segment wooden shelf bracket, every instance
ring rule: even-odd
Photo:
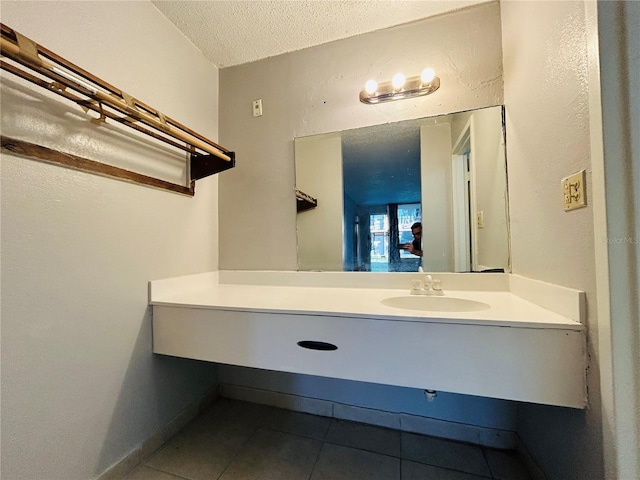
[[[314,198],[301,191],[296,189],[295,191],[297,204],[297,212],[299,213],[307,210],[312,209],[317,207],[318,203],[317,199]]]

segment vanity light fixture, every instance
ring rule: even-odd
[[[440,86],[440,79],[436,76],[433,68],[426,68],[420,75],[412,77],[406,78],[404,74],[400,73],[395,74],[390,82],[386,82],[379,84],[374,80],[369,80],[365,85],[365,89],[360,92],[360,101],[369,104],[375,104],[388,101],[404,99],[431,94],[437,90]]]

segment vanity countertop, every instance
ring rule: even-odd
[[[494,288],[489,285],[486,290],[445,290],[445,296],[481,302],[491,305],[489,309],[469,312],[437,312],[398,308],[385,305],[380,302],[387,298],[409,296],[409,289],[390,288],[352,287],[347,286],[331,287],[325,285],[301,282],[301,286],[293,286],[267,276],[267,281],[259,283],[240,283],[236,277],[228,284],[223,271],[151,282],[150,305],[265,313],[297,314],[351,318],[361,318],[415,322],[448,323],[498,326],[522,328],[542,328],[584,331],[584,325],[568,316],[550,310],[508,291],[501,290],[500,286]],[[299,273],[308,277],[314,272],[288,272],[292,275]],[[502,281],[494,276],[489,278],[488,284]],[[474,281],[481,280],[477,273]],[[244,278],[256,278],[248,274]]]

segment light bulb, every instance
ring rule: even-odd
[[[395,89],[400,89],[405,83],[406,79],[405,75],[401,73],[398,73],[393,76],[392,80],[392,84]]]
[[[433,69],[431,68],[427,68],[422,71],[421,76],[422,83],[427,84],[425,83],[430,83],[435,77],[435,73]]]
[[[374,80],[368,80],[365,85],[365,91],[369,94],[374,94],[377,89],[377,82]]]

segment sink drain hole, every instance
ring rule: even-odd
[[[330,343],[318,341],[313,341],[307,340],[305,341],[301,341],[297,342],[297,345],[303,348],[315,350],[328,351],[336,350],[339,348],[335,345]]]

